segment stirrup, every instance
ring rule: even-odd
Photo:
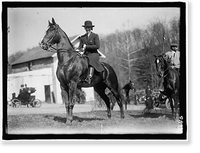
[[[91,84],[91,78],[93,78],[88,76],[85,80],[87,82],[89,83],[87,84]]]

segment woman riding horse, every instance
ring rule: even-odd
[[[99,59],[99,52],[98,54],[97,49],[99,49],[100,45],[99,36],[96,34],[92,32],[94,25],[92,25],[92,22],[88,20],[87,22],[86,20],[83,26],[85,28],[86,34],[80,37],[80,42],[79,49],[84,51],[84,54],[88,57],[89,61],[89,71],[88,76],[86,80],[89,84],[91,83],[91,79],[94,73],[94,68],[100,74],[98,75],[103,74],[104,69],[102,65],[100,64]]]
[[[118,82],[116,74],[111,66],[106,63],[102,63],[104,66],[106,75],[104,79],[102,76],[94,75],[93,80],[90,85],[84,80],[87,76],[88,72],[88,62],[86,57],[79,55],[74,49],[68,37],[64,31],[60,28],[58,24],[57,25],[55,21],[52,17],[52,23],[49,22],[49,26],[43,39],[40,43],[40,47],[45,50],[49,50],[52,49],[56,50],[58,59],[57,73],[57,77],[60,83],[61,90],[62,96],[63,101],[65,104],[67,115],[67,122],[71,123],[73,119],[73,108],[75,103],[75,99],[76,93],[77,88],[86,87],[94,87],[94,89],[100,96],[105,102],[107,107],[107,115],[110,119],[111,116],[110,103],[109,99],[105,93],[105,88],[109,88],[116,99],[120,108],[121,118],[124,118],[124,114],[121,95],[120,95]]]

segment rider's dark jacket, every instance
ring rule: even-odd
[[[98,50],[100,46],[99,37],[98,35],[92,32],[91,32],[89,36],[89,38],[87,34],[87,33],[81,36],[80,39],[80,43],[79,48],[83,48],[83,45],[86,44],[86,46],[85,53],[89,59],[89,64],[95,68],[98,72],[102,72],[104,70],[103,67],[99,62],[99,53],[97,52],[97,48]]]

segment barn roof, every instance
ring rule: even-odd
[[[15,61],[12,63],[10,64],[13,65],[14,65],[27,62],[39,59],[51,57],[54,53],[55,54],[56,53],[46,51],[42,49],[38,46],[36,47],[35,47],[30,50],[23,55]],[[72,40],[76,37],[78,36],[74,36],[69,38],[71,40]]]
[[[30,61],[36,60],[39,59],[51,57],[54,53],[50,52],[48,52],[42,49],[38,46],[39,47],[35,47],[33,48],[29,51],[23,55],[15,61],[12,63],[10,64],[13,65],[14,65],[27,62]]]

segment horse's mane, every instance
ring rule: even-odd
[[[73,50],[74,50],[74,47],[70,40],[68,36],[65,32],[66,31],[62,30],[58,24],[55,25],[63,32],[67,39],[69,43]]]

